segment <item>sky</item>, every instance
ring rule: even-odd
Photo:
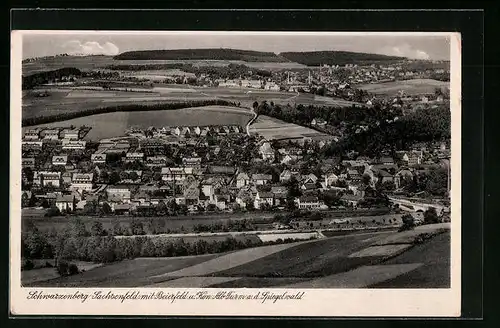
[[[446,35],[437,35],[421,33],[417,34],[363,34],[321,33],[317,34],[305,33],[286,33],[276,34],[229,32],[166,32],[162,34],[147,32],[134,33],[118,32],[67,32],[31,33],[23,35],[23,58],[28,58],[55,55],[61,53],[90,55],[94,54],[115,55],[126,51],[137,50],[203,48],[227,48],[273,52],[277,53],[291,51],[318,51],[329,50],[361,52],[400,56],[415,59],[450,60],[450,37]]]

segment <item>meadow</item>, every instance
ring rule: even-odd
[[[306,137],[318,140],[323,139],[329,139],[332,137],[328,135],[309,128],[294,124],[285,122],[265,115],[260,115],[250,127],[250,134],[257,134],[269,140],[282,139],[302,139]]]
[[[404,91],[408,95],[434,94],[436,88],[444,89],[445,88],[450,89],[450,83],[436,80],[428,79],[413,79],[411,80],[406,80],[381,83],[368,84],[357,86],[358,88],[366,91],[370,93],[381,95],[393,96],[397,95],[400,90]]]

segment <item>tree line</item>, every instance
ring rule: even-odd
[[[403,57],[390,56],[374,54],[339,51],[313,51],[309,52],[285,52],[278,54],[281,56],[288,59],[293,62],[295,62],[309,66],[317,66],[325,64],[332,65],[337,65],[356,64],[362,66],[362,65],[379,64],[392,64],[407,59]]]
[[[107,69],[125,71],[136,71],[159,70],[177,69],[187,73],[193,73],[198,77],[202,75],[207,75],[216,78],[223,78],[234,79],[243,76],[249,75],[249,70],[254,75],[262,77],[270,77],[272,72],[265,70],[251,68],[245,65],[232,63],[226,66],[194,66],[193,64],[179,63],[162,63],[160,64],[125,64],[111,65],[104,67]]]
[[[26,76],[22,76],[22,89],[25,90],[33,89],[34,87],[52,82],[63,78],[64,77],[68,77],[73,76],[78,77],[82,75],[82,73],[79,69],[72,67],[66,67],[60,69],[42,72],[36,73]]]
[[[196,255],[227,252],[252,247],[294,242],[299,240],[290,238],[280,239],[270,242],[263,242],[258,238],[250,238],[242,239],[229,236],[222,240],[215,240],[209,241],[202,239],[192,242],[187,242],[181,238],[168,238],[141,236],[137,236],[129,238],[119,238],[104,235],[98,221],[94,224],[89,232],[82,221],[76,220],[67,226],[64,231],[53,231],[45,232],[40,230],[33,225],[27,231],[22,234],[21,245],[22,258],[27,259],[56,259],[56,262],[76,260],[106,263],[139,257],[170,257]]]
[[[149,111],[172,110],[191,107],[198,107],[215,105],[228,106],[236,106],[235,103],[223,100],[215,99],[217,100],[206,100],[158,104],[148,105],[137,104],[121,105],[82,110],[80,111],[65,112],[60,114],[44,116],[40,116],[29,118],[24,118],[22,121],[22,127],[49,123],[68,120],[76,118],[100,114],[116,112],[143,111]]]
[[[247,50],[217,48],[208,48],[204,49],[184,49],[162,50],[150,50],[128,51],[112,57],[116,60],[239,60],[251,62],[286,62],[287,60],[280,56],[278,56],[272,52],[266,52]]]

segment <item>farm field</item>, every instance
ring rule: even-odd
[[[221,254],[180,257],[176,258],[139,258],[106,265],[77,275],[28,284],[28,286],[59,287],[167,287],[249,288],[283,286],[298,288],[362,288],[374,285],[383,287],[384,281],[396,281],[409,287],[423,287],[406,277],[411,277],[438,287],[449,285],[449,264],[446,260],[450,245],[449,233],[443,233],[420,245],[414,246],[407,251],[394,257],[376,254],[372,256],[355,257],[349,256],[396,232],[379,232],[335,237],[325,239],[251,248]],[[433,276],[431,269],[439,273],[438,281],[431,281]]]
[[[329,139],[332,137],[328,135],[309,128],[294,124],[285,122],[265,115],[260,115],[250,127],[250,133],[260,135],[269,140],[280,139],[300,139],[308,137],[315,139]]]
[[[242,108],[218,106],[207,106],[205,107],[188,108],[175,110],[155,111],[114,112],[77,118],[69,120],[38,125],[33,127],[81,126],[83,125],[93,127],[84,139],[91,140],[97,140],[119,136],[123,136],[128,129],[133,126],[146,129],[151,126],[159,127],[166,126],[218,125],[223,124],[244,126],[254,116],[249,110]],[[137,103],[141,100],[135,100]]]
[[[413,79],[411,80],[407,80],[390,82],[382,83],[368,84],[357,86],[357,87],[370,93],[391,96],[397,95],[400,90],[404,91],[408,95],[433,94],[436,88],[450,88],[450,83],[436,80],[428,79]]]
[[[111,56],[67,56],[61,57],[39,59],[33,62],[27,62],[22,64],[23,71],[23,75],[28,75],[40,72],[57,69],[65,67],[74,67],[83,70],[101,69],[109,65],[126,65],[149,64],[168,64],[179,63],[192,64],[195,66],[226,66],[230,64],[243,64],[252,68],[267,69],[273,70],[276,69],[287,69],[302,68],[307,66],[298,63],[290,62],[249,62],[234,60],[149,60],[145,61],[127,60],[116,60]]]

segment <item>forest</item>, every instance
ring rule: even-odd
[[[216,48],[209,48],[205,49],[185,49],[163,50],[152,50],[130,51],[119,54],[114,57],[115,60],[238,60],[252,62],[287,62],[286,59],[271,52],[264,52],[247,50]]]
[[[65,68],[32,74],[27,76],[23,76],[22,81],[22,89],[25,90],[33,89],[35,87],[39,85],[47,84],[66,77],[78,77],[82,75],[82,73],[79,69],[71,67],[67,67]]]
[[[360,66],[375,64],[393,63],[404,60],[407,58],[374,54],[339,51],[313,51],[311,52],[284,52],[279,54],[279,55],[288,59],[288,60],[309,66],[319,66],[324,64],[331,65],[337,65],[356,64]]]

